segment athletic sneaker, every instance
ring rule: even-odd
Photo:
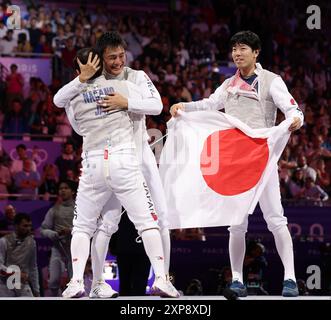
[[[246,286],[244,284],[237,280],[236,280],[232,282],[229,288],[236,293],[238,297],[247,297],[247,295],[248,295]]]
[[[162,297],[179,298],[180,296],[179,292],[177,291],[170,281],[162,278],[163,277],[157,276],[152,286],[151,290],[151,294],[153,295],[157,295]]]
[[[63,291],[62,296],[65,298],[79,298],[85,295],[84,283],[83,280],[74,280],[72,279],[67,285],[67,286],[66,290]]]
[[[100,280],[92,284],[91,291],[90,290],[89,297],[92,298],[115,298],[119,296],[119,294],[117,291],[113,290],[111,286],[103,280]]]
[[[284,280],[283,285],[282,296],[285,297],[297,297],[299,294],[298,288],[296,282],[291,279],[286,279],[288,280]]]

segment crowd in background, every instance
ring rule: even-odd
[[[93,46],[104,31],[117,29],[127,42],[127,63],[131,68],[144,70],[154,83],[161,95],[164,108],[159,116],[147,116],[147,127],[166,133],[166,123],[170,118],[169,107],[176,102],[198,100],[209,96],[229,75],[222,67],[233,68],[229,40],[236,31],[249,29],[257,33],[262,39],[262,49],[259,60],[263,67],[281,75],[305,115],[305,124],[300,130],[292,134],[289,142],[279,162],[279,169],[282,198],[287,205],[314,204],[320,206],[330,204],[331,143],[330,126],[331,102],[331,49],[328,31],[329,21],[324,20],[322,30],[308,30],[306,23],[307,16],[304,2],[297,0],[289,1],[228,0],[224,1],[203,1],[201,5],[194,1],[181,1],[185,5],[175,13],[169,9],[156,14],[144,9],[136,12],[107,10],[97,4],[93,10],[76,5],[76,9],[50,9],[55,6],[45,4],[28,5],[23,12],[20,30],[7,30],[4,17],[6,2],[0,9],[0,56],[34,57],[52,59],[52,83],[48,87],[40,78],[32,77],[27,84],[17,65],[12,64],[7,72],[0,72],[0,130],[3,140],[20,140],[23,135],[29,134],[31,140],[52,141],[54,136],[64,137],[63,150],[54,163],[45,163],[41,175],[37,169],[37,160],[34,153],[29,154],[23,140],[16,147],[16,159],[12,159],[0,145],[0,199],[16,199],[16,194],[21,194],[20,199],[37,199],[39,194],[45,200],[57,198],[59,181],[78,182],[81,164],[81,138],[73,131],[63,109],[54,107],[53,96],[61,86],[75,77],[72,62],[78,50],[87,46]],[[247,261],[246,269],[257,277],[262,276],[255,269],[257,263],[262,269],[266,266],[261,245],[254,244],[250,258],[248,251],[246,260],[255,262],[251,270]],[[0,225],[0,237],[14,230],[14,207],[8,206],[5,211],[6,219]],[[205,240],[203,229],[190,229],[185,231],[178,230],[173,234],[176,239]],[[202,294],[200,279],[194,279],[187,289],[187,294]],[[224,287],[232,279],[226,266],[221,272],[219,287]],[[284,118],[279,112],[278,123]],[[24,94],[27,85],[30,89]]]
[[[72,144],[73,150],[65,151],[66,157],[76,160],[64,173],[58,163],[45,165],[44,176],[54,176],[55,180],[64,175],[68,178],[77,180],[81,139],[72,130],[64,111],[54,106],[52,99],[59,88],[75,76],[72,63],[77,51],[85,46],[95,46],[97,40],[104,31],[117,29],[127,42],[127,64],[135,69],[142,69],[147,73],[161,94],[164,108],[160,116],[147,116],[147,127],[166,133],[166,123],[170,118],[169,107],[176,102],[197,100],[208,96],[229,76],[220,72],[222,66],[232,66],[229,44],[230,36],[239,30],[249,29],[258,33],[262,41],[262,51],[259,59],[263,66],[281,75],[305,115],[305,125],[297,132],[293,134],[280,162],[281,187],[283,199],[310,199],[320,203],[327,200],[330,193],[331,145],[330,133],[331,79],[331,51],[328,39],[326,21],[322,30],[307,30],[305,5],[299,1],[245,1],[230,0],[223,3],[207,2],[199,6],[185,6],[175,14],[170,11],[160,12],[156,15],[147,11],[131,13],[106,11],[101,5],[92,10],[77,5],[77,10],[56,9],[52,11],[46,4],[28,6],[21,22],[22,30],[8,30],[0,15],[0,47],[2,55],[20,54],[51,54],[53,65],[53,78],[51,86],[46,86],[40,78],[31,78],[27,85],[14,63],[1,84],[0,117],[0,127],[5,139],[14,139],[25,133],[38,136],[32,139],[51,140],[53,135],[66,137]],[[9,164],[0,156],[0,188],[18,192],[17,183]],[[37,184],[42,193],[44,177],[39,177]],[[30,89],[27,95],[23,96],[23,88],[28,85]],[[7,167],[11,176],[9,184]],[[279,122],[283,117],[279,114]]]

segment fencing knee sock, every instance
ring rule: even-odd
[[[103,279],[104,264],[105,262],[108,251],[110,238],[105,232],[99,230],[98,229],[92,239],[91,250],[92,269],[93,271],[93,282]]]
[[[141,235],[144,246],[147,256],[148,256],[156,277],[160,276],[165,279],[164,253],[163,248],[161,237],[158,229],[149,229],[142,232]]]
[[[170,274],[169,273],[170,264],[171,250],[171,245],[170,234],[169,229],[165,228],[161,228],[160,231],[162,242],[164,254],[164,266],[166,275]]]
[[[75,280],[83,280],[86,263],[89,256],[90,248],[90,238],[88,234],[81,232],[74,232],[72,237],[71,244],[71,248],[72,264],[73,274],[72,279]]]
[[[289,279],[296,281],[294,266],[293,244],[291,236],[287,226],[285,225],[280,228],[274,231],[273,232],[274,237],[277,250],[283,264],[284,268],[284,280]]]
[[[229,243],[229,253],[232,273],[232,277],[233,281],[237,280],[243,283],[243,264],[245,253],[246,248],[245,237],[245,233],[237,233],[230,232]]]

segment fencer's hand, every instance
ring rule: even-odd
[[[173,117],[179,116],[178,115],[178,110],[183,110],[184,112],[184,105],[182,103],[179,103],[172,105],[170,109],[170,112]]]
[[[108,95],[102,100],[100,104],[103,108],[103,111],[106,112],[116,109],[128,109],[128,99],[123,96],[120,94],[115,92],[114,94]]]
[[[297,130],[301,127],[301,121],[299,117],[294,117],[293,121],[289,128],[289,132],[290,130],[291,132]]]
[[[92,52],[90,52],[88,58],[87,62],[86,64],[82,64],[80,60],[77,57],[77,62],[80,68],[80,70],[79,81],[83,83],[90,79],[100,68],[101,67],[100,60],[96,54],[93,59],[92,61]]]

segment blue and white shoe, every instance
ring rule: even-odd
[[[286,279],[288,280],[284,280],[283,285],[282,296],[285,297],[296,297],[299,295],[299,291],[296,282],[291,279]]]
[[[247,297],[247,295],[248,295],[246,286],[244,284],[237,280],[236,280],[232,282],[229,288],[236,293],[238,297]]]

